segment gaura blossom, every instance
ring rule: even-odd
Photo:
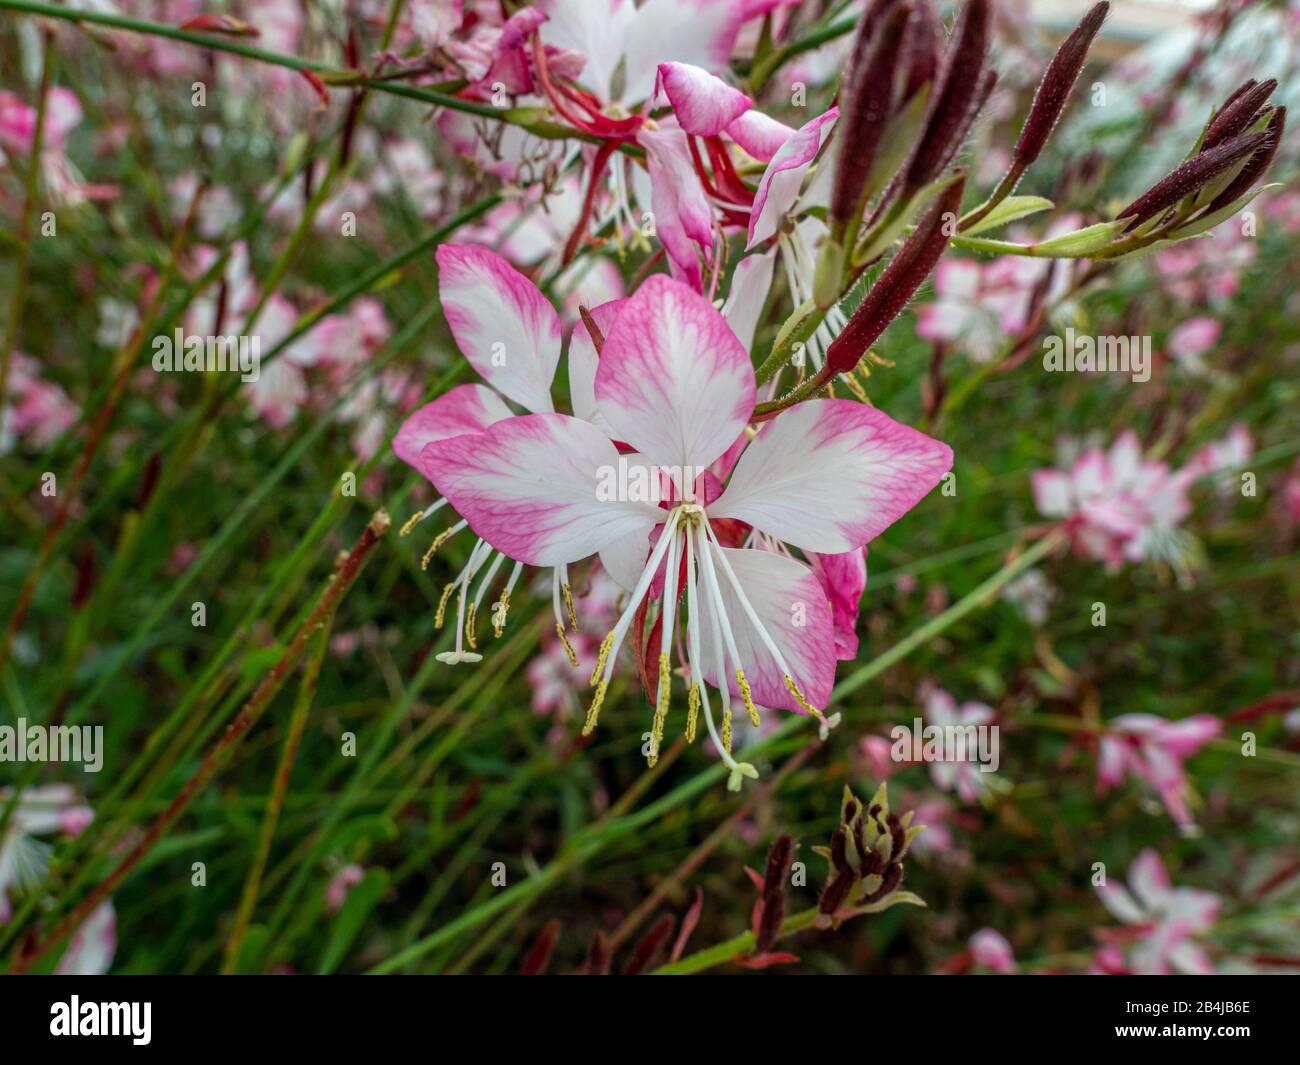
[[[116,915],[112,902],[106,900],[93,910],[72,937],[56,968],[57,975],[89,976],[106,974],[112,962],[116,948]]]
[[[1068,470],[1038,470],[1031,479],[1036,506],[1045,517],[1063,519],[1075,550],[1116,568],[1123,563],[1159,557],[1177,564],[1185,552],[1184,537],[1177,526],[1190,510],[1187,492],[1198,471],[1191,469],[1174,472],[1165,463],[1144,458],[1135,432],[1122,432],[1107,452],[1096,446],[1085,451]]]
[[[4,836],[0,838],[0,924],[6,923],[11,915],[9,895],[12,890],[29,890],[44,879],[51,847],[35,837],[60,833],[67,836],[77,836],[90,822],[94,815],[89,807],[79,803],[74,788],[63,783],[25,789],[19,795]],[[0,789],[0,810],[9,804],[13,794],[6,789]]]
[[[1003,974],[1014,973],[1016,966],[1014,953],[1010,943],[1001,933],[991,928],[984,928],[975,933],[969,941],[968,948],[972,962],[976,967]]]
[[[992,708],[983,703],[968,701],[959,706],[953,696],[943,689],[931,687],[923,698],[923,712],[927,728],[932,725],[944,730],[991,725],[995,715]],[[937,787],[947,791],[955,791],[963,802],[970,803],[978,799],[987,785],[986,774],[972,757],[964,760],[934,761],[930,763],[931,779]]]
[[[1217,344],[1222,330],[1221,322],[1207,316],[1196,316],[1183,321],[1171,332],[1167,340],[1167,352],[1188,372],[1197,376],[1204,375],[1208,369],[1202,357]]]
[[[1210,974],[1215,970],[1205,950],[1192,938],[1212,927],[1218,915],[1220,900],[1214,893],[1193,889],[1172,887],[1165,865],[1154,850],[1146,849],[1139,854],[1129,869],[1128,888],[1110,879],[1097,890],[1102,903],[1111,914],[1132,928],[1132,936],[1121,932],[1102,933],[1112,944],[1099,955],[1100,966],[1094,971],[1167,975],[1174,969],[1187,974]]]
[[[599,552],[616,578],[622,570],[638,573],[623,614],[600,645],[585,733],[595,728],[616,658],[656,584],[662,581],[657,693],[651,759],[656,757],[670,701],[670,661],[675,645],[689,681],[688,737],[694,736],[698,710],[730,770],[733,789],[756,770],[730,757],[731,706],[738,699],[757,726],[757,704],[818,715],[829,699],[835,670],[835,638],[830,607],[815,573],[788,550],[835,554],[859,549],[914,506],[951,468],[951,449],[863,404],[841,400],[807,400],[781,414],[745,447],[720,493],[702,473],[742,438],[754,407],[756,386],[748,353],[716,309],[690,287],[655,274],[614,311],[597,364],[592,392],[603,428],[586,419],[553,413],[536,372],[510,362],[517,399],[527,396],[538,413],[494,419],[483,430],[427,442],[418,456],[434,485],[491,550],[525,564],[562,568]],[[625,450],[621,460],[657,470],[672,490],[664,505],[601,491],[621,459],[616,440]],[[729,522],[761,534],[768,549],[727,547],[721,540]],[[492,318],[475,319],[482,351],[504,333],[499,302],[491,306]],[[709,685],[722,705],[723,735],[714,724]],[[469,323],[453,309],[448,313],[457,336]],[[680,599],[685,599],[684,642],[677,643]],[[546,334],[558,350],[558,330]]]
[[[1173,819],[1181,826],[1191,825],[1192,820],[1186,801],[1187,784],[1183,762],[1221,733],[1221,722],[1211,715],[1203,714],[1175,721],[1148,714],[1126,714],[1111,720],[1099,741],[1098,782],[1104,791],[1121,783],[1126,773],[1148,784],[1158,795]]]
[[[460,350],[488,384],[462,384],[413,412],[399,428],[392,445],[398,457],[438,485],[424,457],[431,443],[448,438],[483,433],[493,424],[514,417],[510,402],[532,413],[554,412],[551,389],[562,348],[562,328],[555,310],[536,286],[499,256],[485,248],[469,245],[442,245],[436,253],[440,271],[439,292],[445,316]],[[497,636],[503,631],[510,598],[526,560],[501,551],[481,535],[459,576],[444,587],[435,622],[440,627],[451,595],[458,592],[456,649],[438,654],[439,660],[451,664],[480,661],[475,634],[476,615],[491,584],[508,556],[514,563],[504,589],[492,607],[492,620]],[[593,392],[597,355],[587,330],[580,323],[569,346],[569,377],[574,416],[594,422],[599,420]],[[576,629],[566,564],[553,566],[552,589],[557,632],[572,662],[577,660],[565,636],[565,614]],[[425,567],[437,548],[470,523],[463,519],[438,534],[423,559]],[[445,496],[413,517],[403,532],[431,516],[449,502]],[[595,308],[591,313],[598,324],[609,326],[617,303]],[[603,556],[606,568],[616,577],[628,567],[612,556]],[[484,575],[471,598],[470,584],[482,569]]]

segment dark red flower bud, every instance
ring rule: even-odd
[[[885,869],[882,875],[882,882],[879,888],[874,892],[862,899],[863,904],[871,904],[890,894],[898,888],[903,878],[903,867],[896,863],[890,863]]]
[[[902,69],[907,73],[901,100],[910,100],[923,86],[934,81],[938,71],[939,56],[942,40],[940,24],[930,0],[917,0],[906,28],[902,44]]]
[[[869,348],[906,305],[932,271],[952,235],[949,226],[959,210],[965,182],[964,172],[938,198],[865,297],[841,333],[826,350],[826,364],[832,374],[851,371]]]
[[[1204,136],[1202,148],[1203,152],[1228,139],[1242,133],[1251,126],[1258,116],[1261,109],[1278,85],[1276,79],[1268,79],[1234,95],[1219,111],[1209,125]]]
[[[1230,184],[1209,205],[1208,212],[1212,213],[1225,207],[1244,194],[1262,178],[1273,160],[1284,133],[1287,109],[1281,106],[1276,108],[1264,133],[1265,141]]]
[[[549,964],[550,958],[561,928],[559,920],[551,920],[545,926],[526,954],[521,966],[521,975],[539,975],[544,974]]]
[[[1182,164],[1118,214],[1118,219],[1131,218],[1131,228],[1154,216],[1205,185],[1258,149],[1268,136],[1264,132],[1237,136],[1193,157]]]
[[[1059,47],[1043,75],[1013,154],[1013,162],[1023,170],[1037,158],[1057,124],[1082,69],[1092,43],[1109,11],[1109,3],[1104,0],[1092,8]]]
[[[775,895],[783,895],[784,891],[786,873],[790,865],[793,852],[793,839],[787,834],[783,834],[773,844],[769,852],[764,880],[763,895],[765,900]]]
[[[856,878],[852,872],[840,872],[835,875],[823,891],[819,904],[819,911],[823,914],[835,914],[846,900],[856,882]]]
[[[838,872],[851,872],[847,859],[847,834],[845,828],[841,827],[836,829],[832,836],[830,849],[831,853],[830,858],[833,868]]]
[[[609,971],[610,957],[607,938],[603,932],[597,931],[593,937],[587,957],[582,970],[586,975],[607,975]]]
[[[675,926],[675,918],[665,913],[635,947],[623,970],[623,975],[639,975],[650,968]]]
[[[902,36],[910,15],[910,6],[905,3],[892,6],[869,45],[863,46],[868,24],[864,21],[852,62],[841,91],[839,153],[830,208],[831,217],[836,223],[846,224],[853,216],[877,153],[882,133],[893,112],[893,92]]]
[[[946,161],[951,158],[970,126],[978,97],[987,86],[984,71],[989,39],[989,0],[969,0],[957,18],[935,93],[931,100],[926,128],[909,165],[904,186],[909,191],[921,188],[939,176]]]

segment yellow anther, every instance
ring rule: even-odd
[[[445,616],[445,612],[451,595],[456,586],[456,582],[451,582],[444,587],[439,602],[435,616],[435,628],[439,630],[443,627]]]
[[[693,743],[696,735],[697,724],[701,701],[699,684],[692,684],[689,690],[688,701],[688,715],[685,736],[688,743]]]
[[[507,618],[510,594],[508,590],[502,592],[500,599],[493,605],[492,619],[495,637],[499,638],[503,633]]]
[[[594,685],[602,674],[613,643],[614,635],[612,630],[603,640],[598,651],[597,660],[590,679],[590,683]]]
[[[653,768],[657,761],[671,695],[671,681],[669,655],[661,652],[659,656],[659,679],[656,709],[653,720],[650,752],[648,756],[648,765]]]
[[[732,749],[732,718],[730,706],[723,709],[723,718],[722,739],[724,750],[729,754]]]
[[[421,510],[415,512],[399,530],[399,536],[404,537],[424,518],[424,512]]]
[[[597,725],[600,711],[605,695],[608,681],[602,679],[597,686],[582,731],[583,736],[591,734]]]
[[[851,393],[862,403],[870,404],[870,400],[866,391],[853,373],[849,372],[840,376],[840,380],[844,383]]]
[[[784,678],[785,683],[798,705],[820,721],[825,722],[824,712],[812,705],[798,687],[792,677],[787,674]]]
[[[737,668],[735,672],[743,703],[752,723],[756,728],[761,724],[758,712],[753,700],[750,685],[742,669]]]
[[[566,636],[563,624],[557,621],[555,627],[556,634],[561,642],[571,665],[576,668],[579,664],[577,656],[574,650]]]
[[[422,558],[421,565],[422,570],[427,568],[430,561],[436,552],[450,537],[455,529],[454,526],[445,530],[436,536],[428,549]]]
[[[472,603],[468,607],[465,625],[465,635],[468,645],[471,650],[475,650],[477,647],[475,632],[476,624],[476,605]]]
[[[895,361],[882,357],[872,350],[869,350],[864,357],[869,362],[888,368],[892,368],[896,365]]]
[[[574,601],[572,595],[570,586],[566,583],[561,586],[561,593],[566,612],[572,629],[577,631],[578,625]]]

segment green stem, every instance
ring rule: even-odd
[[[738,957],[751,953],[756,947],[756,936],[751,930],[675,962],[670,962],[651,971],[650,975],[690,975],[732,961]],[[783,938],[812,926],[818,917],[819,909],[815,906],[784,919],[776,938]]]

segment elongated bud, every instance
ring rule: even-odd
[[[1270,79],[1233,94],[1210,123],[1206,131],[1202,147],[1203,152],[1247,130],[1278,85],[1276,79]]]
[[[561,926],[559,920],[552,920],[547,923],[530,948],[521,965],[521,975],[543,975],[547,969]]]
[[[997,71],[990,68],[983,72],[982,79],[977,91],[973,97],[965,118],[957,128],[944,153],[940,160],[936,173],[941,174],[947,167],[963,144],[975,120],[983,110],[996,86],[998,79]]]
[[[968,0],[955,25],[936,92],[931,101],[928,123],[909,166],[905,184],[907,191],[919,189],[938,177],[946,160],[951,158],[970,124],[976,102],[985,85],[984,69],[989,37],[989,0]]]
[[[675,918],[666,914],[660,918],[646,935],[638,942],[623,969],[623,975],[639,975],[650,968],[658,955],[663,945],[675,928]]]
[[[836,873],[825,888],[819,901],[819,911],[823,914],[833,914],[837,912],[847,899],[856,881],[854,874],[849,871]]]
[[[1130,219],[1133,227],[1138,225],[1197,190],[1258,149],[1268,136],[1262,132],[1235,137],[1193,157],[1182,164],[1118,214],[1117,219]]]
[[[937,74],[942,38],[940,25],[930,0],[917,0],[904,33],[901,62],[906,78],[902,95],[902,101],[910,100],[922,87],[933,82]]]
[[[1013,154],[1013,162],[1023,169],[1036,160],[1058,122],[1081,71],[1092,43],[1109,11],[1109,3],[1104,0],[1092,8],[1059,47],[1043,75]]]
[[[597,931],[593,937],[586,960],[583,967],[583,972],[587,975],[608,975],[611,957],[606,936],[603,932]]]
[[[1276,108],[1264,133],[1266,140],[1231,183],[1215,199],[1208,207],[1208,213],[1212,213],[1225,207],[1244,194],[1261,179],[1271,164],[1281,142],[1285,127],[1287,109],[1281,106]]]
[[[844,373],[852,369],[884,330],[896,317],[930,274],[955,231],[955,221],[961,202],[965,179],[964,171],[938,198],[868,293],[841,333],[826,350],[826,363],[831,373]]]
[[[877,153],[882,133],[893,111],[893,94],[901,40],[911,12],[908,3],[892,5],[869,46],[862,45],[869,24],[864,21],[841,95],[841,138],[830,208],[831,219],[842,226],[853,217]]]
[[[785,897],[785,881],[793,852],[793,840],[788,834],[784,834],[775,841],[769,853],[762,892],[762,912],[756,937],[756,953],[765,953],[775,941],[784,921]]]

